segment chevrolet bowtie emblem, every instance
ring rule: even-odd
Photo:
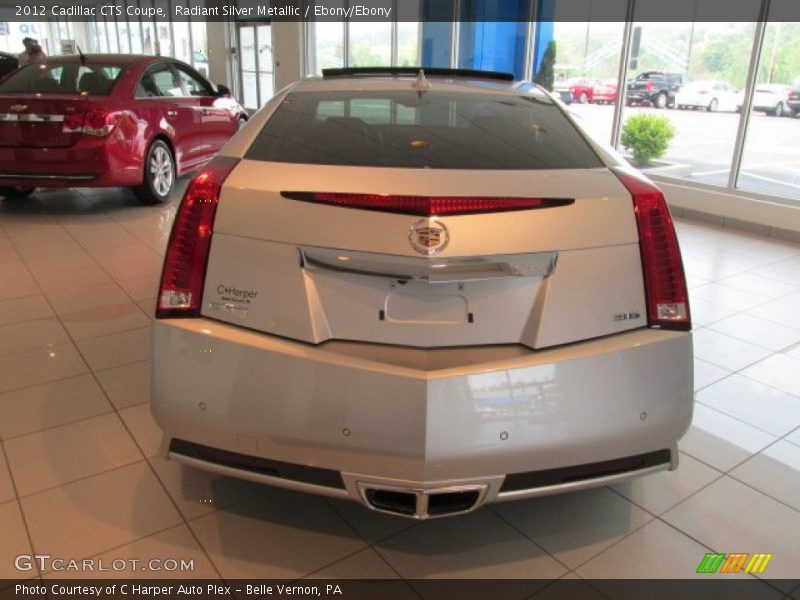
[[[14,104],[10,106],[10,110],[13,112],[20,112],[25,111],[28,107],[27,105],[21,104]]]

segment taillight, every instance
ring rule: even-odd
[[[230,157],[217,157],[199,172],[188,185],[176,215],[167,248],[158,296],[156,318],[181,317],[199,317],[203,289],[215,215],[223,182],[240,159]]]
[[[687,290],[679,247],[671,217],[663,193],[654,185],[636,175],[626,172],[617,171],[616,174],[632,195],[635,213],[638,227],[647,305],[649,326],[667,329],[690,330],[691,324]]]
[[[123,113],[119,111],[94,110],[83,114],[72,114],[65,117],[62,127],[62,133],[82,133],[88,135],[99,137],[104,137],[109,135],[117,125]]]
[[[494,212],[502,212],[563,206],[574,203],[574,199],[554,198],[441,196],[421,196],[377,194],[284,191],[280,193],[285,198],[349,208],[422,216],[461,215]]]
[[[83,125],[84,116],[82,113],[78,114],[73,113],[65,116],[62,126],[62,133],[81,133]]]

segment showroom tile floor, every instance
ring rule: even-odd
[[[297,578],[308,576],[397,578],[444,577],[530,578],[587,577],[692,577],[705,551],[774,553],[766,578],[797,577],[800,560],[800,297],[800,245],[688,221],[677,222],[692,296],[695,325],[697,403],[693,427],[681,442],[681,469],[625,484],[568,495],[486,507],[466,517],[419,523],[373,514],[357,505],[277,490],[184,468],[159,456],[161,436],[148,411],[149,327],[163,250],[176,205],[140,208],[126,191],[48,191],[23,202],[0,202],[0,577],[14,577],[13,556],[34,551],[60,557],[149,558],[194,559],[194,576]]]

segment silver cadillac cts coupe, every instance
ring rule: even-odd
[[[294,83],[274,97],[189,184],[178,210],[166,254],[153,335],[152,410],[168,441],[170,458],[192,466],[277,486],[357,501],[374,510],[419,519],[467,513],[482,505],[597,486],[677,467],[677,443],[692,419],[692,342],[687,290],[676,236],[663,193],[608,148],[591,139],[571,115],[545,91],[504,74],[457,70],[345,69]]]

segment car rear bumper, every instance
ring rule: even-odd
[[[95,138],[85,136],[72,146],[40,148],[30,147],[0,147],[0,185],[44,187],[99,187],[137,185],[142,182],[142,162],[132,160],[131,151],[125,144],[118,143],[115,138]]]
[[[601,339],[535,352],[519,346],[425,350],[337,342],[314,346],[245,330],[206,319],[160,320],[154,326],[152,410],[171,444],[170,456],[191,465],[270,484],[360,501],[372,508],[419,518],[464,512],[490,502],[547,494],[614,482],[677,465],[676,443],[690,424],[692,411],[692,334],[642,329]]]

